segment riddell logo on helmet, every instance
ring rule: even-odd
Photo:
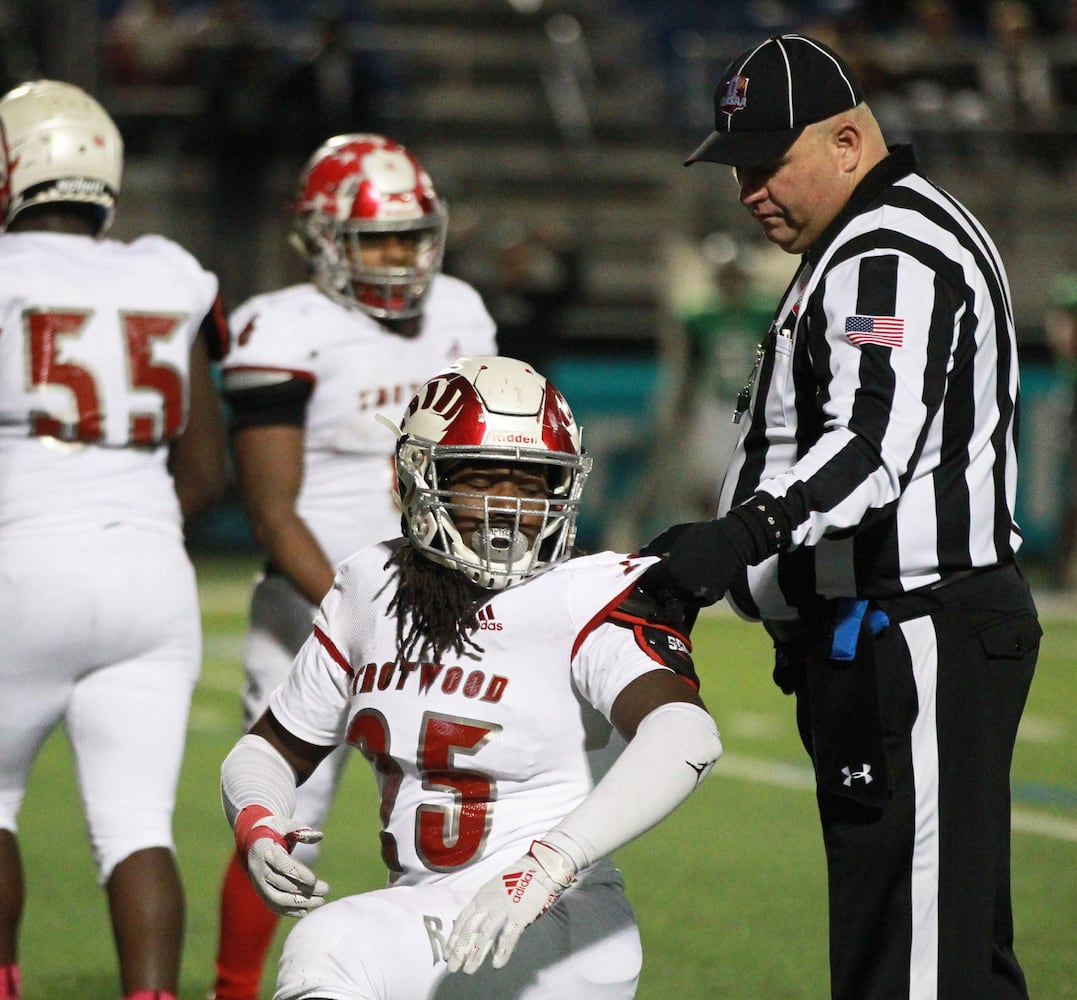
[[[487,443],[501,443],[531,445],[537,445],[541,443],[537,438],[532,435],[523,433],[493,432],[485,439]]]
[[[99,195],[104,193],[106,187],[103,181],[81,178],[60,178],[55,185],[55,189],[59,194],[80,195]]]

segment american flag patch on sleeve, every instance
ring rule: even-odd
[[[903,318],[857,315],[846,317],[845,324],[845,331],[851,342],[858,345],[871,344],[896,348],[901,347],[903,342],[904,322]]]

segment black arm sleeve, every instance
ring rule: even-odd
[[[313,383],[306,379],[293,378],[270,384],[226,388],[225,398],[230,408],[230,429],[232,433],[250,426],[287,425],[302,427],[305,423],[307,405],[314,388]]]
[[[731,509],[727,515],[731,526],[739,524],[748,532],[738,531],[738,551],[742,550],[747,565],[754,565],[766,558],[789,547],[791,526],[779,500],[763,492],[757,492],[745,502]]]

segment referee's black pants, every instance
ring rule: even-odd
[[[853,662],[833,661],[827,636],[805,658],[796,688],[798,725],[816,769],[818,802],[828,867],[831,983],[833,1000],[1014,1000],[1028,997],[1023,974],[1014,952],[1010,884],[1010,767],[1017,729],[1034,671],[1041,633],[1033,600],[1018,568],[1007,564],[941,587],[879,602],[891,623],[876,636],[864,625]]]

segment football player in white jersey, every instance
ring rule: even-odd
[[[121,184],[124,144],[112,119],[92,97],[66,82],[42,80],[19,85],[0,99],[0,631],[0,699],[6,720],[0,728],[0,999],[19,996],[17,940],[25,893],[16,824],[31,767],[48,734],[63,724],[71,741],[93,854],[109,903],[124,997],[169,999],[176,995],[184,924],[184,895],[173,853],[172,820],[190,701],[201,663],[201,634],[194,573],[184,548],[183,521],[218,497],[226,475],[223,412],[211,377],[209,355],[227,344],[216,279],[178,245],[158,235],[127,242],[105,239]]]
[[[423,384],[397,429],[396,467],[407,536],[362,549],[342,564],[293,667],[250,732],[237,743],[222,766],[222,796],[240,856],[257,891],[278,912],[303,917],[286,939],[275,1000],[372,1000],[446,998],[585,1000],[634,997],[643,956],[636,921],[610,853],[661,821],[695,789],[722,752],[717,727],[701,702],[683,619],[646,598],[634,584],[654,559],[607,553],[575,557],[571,546],[588,464],[570,408],[558,390],[525,363],[504,357],[464,358]],[[381,794],[381,846],[389,887],[327,902],[328,886],[290,852],[322,837],[296,814],[296,789],[338,745],[357,750],[372,764]]]
[[[224,391],[233,411],[232,440],[237,476],[255,536],[269,559],[253,593],[246,658],[245,724],[258,717],[308,634],[318,603],[332,585],[334,566],[359,548],[400,534],[400,512],[393,499],[392,440],[374,420],[378,408],[403,406],[425,378],[464,354],[496,354],[495,327],[475,289],[441,272],[447,213],[419,159],[395,140],[369,133],[332,137],[313,154],[300,175],[292,241],[309,263],[311,281],[255,297],[238,308],[230,319],[234,345],[223,368]],[[253,892],[238,860],[232,857],[224,877],[214,995],[219,1000],[254,1000],[278,919]],[[314,827],[323,824],[341,777],[344,752],[327,761],[301,790],[297,814]],[[304,862],[312,865],[317,847],[300,848]]]

